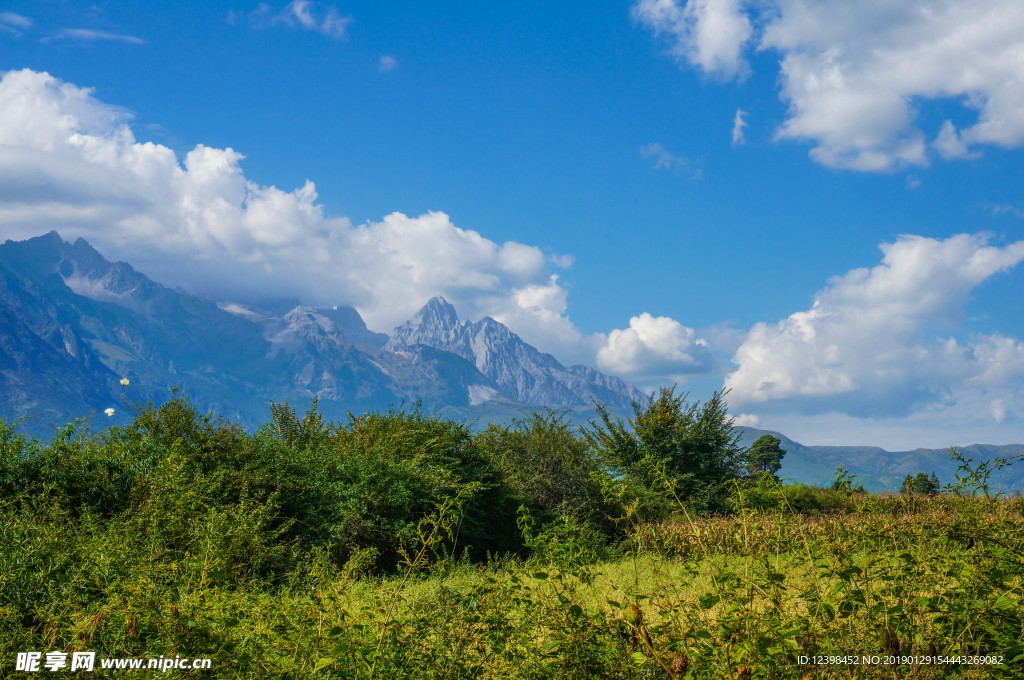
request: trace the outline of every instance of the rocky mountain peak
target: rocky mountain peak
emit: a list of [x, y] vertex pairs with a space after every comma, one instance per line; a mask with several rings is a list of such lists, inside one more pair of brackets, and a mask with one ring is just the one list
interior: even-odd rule
[[317, 308], [317, 313], [331, 320], [342, 334], [354, 343], [365, 345], [378, 350], [389, 340], [386, 334], [374, 332], [368, 329], [365, 323], [357, 310], [350, 306], [336, 305], [329, 308]]
[[466, 330], [466, 324], [460, 323], [455, 308], [442, 297], [438, 296], [430, 299], [409, 321], [395, 328], [390, 338], [384, 348], [390, 351], [397, 351], [403, 348], [420, 345], [442, 349], [458, 355], [473, 362], [474, 356]]
[[428, 324], [435, 327], [447, 329], [459, 325], [459, 320], [455, 308], [444, 298], [440, 296], [435, 296], [428, 301], [413, 317], [413, 321], [422, 324]]
[[440, 349], [460, 356], [471, 362], [479, 372], [494, 382], [504, 397], [515, 401], [559, 407], [570, 406], [589, 406], [592, 399], [615, 407], [626, 406], [639, 394], [633, 387], [597, 371], [587, 374], [566, 368], [551, 355], [539, 351], [524, 341], [505, 325], [490, 317], [485, 317], [475, 322], [459, 322], [454, 307], [441, 297], [434, 297], [411, 320], [396, 328], [384, 349], [396, 352], [419, 345]]
[[300, 305], [291, 310], [282, 319], [286, 327], [277, 333], [276, 339], [278, 342], [285, 341], [289, 336], [295, 339], [304, 340], [320, 351], [327, 351], [332, 347], [350, 344], [333, 321], [321, 314], [313, 307]]
[[0, 247], [0, 260], [13, 271], [22, 276], [32, 279], [42, 278], [52, 273], [57, 265], [61, 260], [68, 246], [56, 231], [52, 231], [44, 235], [18, 242], [10, 240], [5, 241]]

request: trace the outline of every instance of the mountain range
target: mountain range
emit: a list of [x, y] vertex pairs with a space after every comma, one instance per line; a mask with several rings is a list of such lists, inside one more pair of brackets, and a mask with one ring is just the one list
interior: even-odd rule
[[[590, 407], [594, 400], [611, 408], [623, 408], [644, 395], [629, 384], [585, 366], [564, 366], [552, 356], [538, 351], [491, 317], [474, 322], [460, 322], [453, 306], [438, 296], [390, 336], [370, 331], [353, 307], [314, 308], [290, 299], [254, 303], [218, 302], [155, 283], [126, 263], [108, 261], [82, 238], [68, 244], [54, 231], [43, 236], [0, 245], [0, 407], [0, 416], [9, 419], [36, 415], [44, 423], [59, 422], [134, 400], [165, 397], [170, 386], [180, 387], [201, 405], [249, 426], [266, 419], [268, 400], [289, 401], [298, 406], [318, 398], [327, 415], [418, 401], [430, 409], [467, 407], [491, 403], [513, 407]], [[127, 389], [119, 381], [128, 376]]]
[[[583, 365], [564, 366], [554, 356], [538, 351], [494, 318], [460, 321], [455, 308], [441, 297], [432, 298], [410, 319], [388, 335], [368, 330], [357, 310], [349, 306], [311, 307], [291, 298], [254, 302], [222, 302], [159, 285], [126, 263], [108, 261], [82, 238], [70, 244], [54, 231], [37, 238], [0, 244], [0, 418], [19, 421], [20, 430], [42, 437], [53, 435], [53, 427], [112, 408], [115, 414], [98, 425], [128, 423], [128, 404], [166, 400], [172, 387], [181, 388], [199, 407], [250, 428], [269, 420], [268, 403], [288, 401], [301, 412], [316, 398], [328, 419], [394, 405], [420, 403], [430, 411], [479, 423], [509, 420], [525, 411], [548, 407], [565, 410], [571, 420], [582, 424], [594, 416], [593, 403], [605, 405], [613, 415], [627, 415], [632, 402], [644, 402], [645, 394], [621, 380]], [[955, 468], [945, 449], [890, 452], [874, 447], [808, 447], [772, 431], [784, 444], [783, 477], [810, 483], [830, 484], [838, 467], [845, 466], [869, 490], [895, 489], [907, 474], [936, 471], [943, 483], [952, 481]], [[965, 450], [978, 460], [1024, 454], [1024, 446], [973, 446]], [[1024, 463], [992, 476], [1005, 489], [1024, 489]], [[769, 431], [738, 427], [746, 444]]]

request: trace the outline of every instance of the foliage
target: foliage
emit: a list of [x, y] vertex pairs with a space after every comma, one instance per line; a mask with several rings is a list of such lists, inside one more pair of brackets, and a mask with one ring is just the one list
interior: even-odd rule
[[766, 475], [778, 480], [777, 473], [781, 468], [781, 462], [786, 452], [781, 446], [781, 440], [773, 435], [765, 434], [758, 438], [748, 449], [745, 456], [745, 470], [747, 478], [755, 481]]
[[474, 441], [466, 425], [447, 419], [428, 417], [419, 406], [408, 412], [395, 409], [349, 417], [346, 424], [324, 426], [315, 411], [316, 404], [301, 421], [286, 405], [276, 408], [272, 424], [257, 435], [274, 455], [264, 463], [281, 488], [281, 511], [298, 522], [297, 536], [305, 546], [322, 545], [336, 562], [342, 563], [358, 551], [372, 548], [379, 556], [380, 566], [395, 567], [400, 553], [414, 542], [417, 522], [445, 499], [457, 497], [471, 483], [475, 493], [461, 506], [460, 522], [448, 548], [453, 554], [466, 549], [478, 556], [508, 547], [507, 532], [500, 527], [502, 517], [510, 515], [499, 480], [499, 472]]
[[931, 476], [923, 472], [919, 472], [915, 476], [907, 475], [902, 484], [900, 490], [901, 493], [912, 493], [928, 495], [932, 495], [939, 492], [941, 488], [941, 484], [933, 471]]
[[849, 471], [844, 465], [836, 469], [836, 477], [829, 489], [842, 492], [849, 494], [858, 493], [862, 494], [866, 492], [863, 486], [858, 483], [855, 486], [856, 480], [856, 476], [849, 473]]
[[863, 504], [861, 495], [831, 488], [825, 489], [800, 483], [792, 484], [783, 484], [769, 475], [762, 475], [753, 485], [737, 485], [729, 498], [729, 508], [733, 511], [743, 508], [766, 511], [774, 511], [808, 515], [841, 512], [854, 512], [861, 508]]
[[588, 442], [621, 474], [647, 489], [666, 489], [674, 498], [699, 511], [722, 508], [727, 495], [729, 482], [737, 476], [743, 451], [739, 445], [740, 436], [733, 428], [733, 422], [727, 413], [726, 392], [716, 392], [704, 403], [687, 401], [687, 393], [676, 395], [674, 387], [661, 389], [651, 397], [646, 407], [634, 401], [632, 408], [635, 415], [624, 424], [619, 418], [614, 420], [603, 407], [598, 406], [599, 422], [593, 422], [586, 434]]
[[[74, 422], [46, 443], [20, 437], [12, 426], [0, 422], [0, 650], [95, 651], [100, 658], [212, 657], [214, 667], [203, 676], [234, 679], [277, 678], [508, 678], [538, 680], [561, 678], [685, 679], [851, 677], [850, 667], [801, 664], [800, 656], [999, 657], [990, 664], [860, 664], [857, 678], [1022, 677], [1024, 663], [1024, 505], [993, 490], [987, 478], [1001, 463], [976, 463], [960, 454], [957, 482], [937, 495], [856, 493], [854, 480], [842, 471], [833, 489], [783, 484], [765, 474], [754, 485], [735, 478], [723, 485], [725, 515], [695, 514], [688, 508], [647, 522], [640, 501], [666, 495], [629, 479], [606, 474], [587, 438], [575, 435], [552, 413], [474, 435], [461, 423], [426, 415], [419, 408], [354, 415], [345, 423], [323, 423], [315, 407], [301, 417], [287, 404], [273, 405], [271, 422], [253, 435], [200, 413], [180, 396], [165, 405], [136, 407], [131, 425], [90, 435], [87, 422]], [[656, 444], [683, 435], [640, 418], [640, 433]], [[629, 555], [608, 550], [609, 531], [624, 532]]]
[[611, 534], [614, 528], [608, 518], [615, 511], [607, 504], [603, 489], [604, 473], [586, 441], [577, 435], [562, 415], [554, 410], [543, 413], [532, 413], [507, 425], [491, 424], [476, 437], [476, 443], [489, 457], [500, 472], [509, 505], [501, 508], [514, 514], [521, 505], [542, 525], [567, 518]]

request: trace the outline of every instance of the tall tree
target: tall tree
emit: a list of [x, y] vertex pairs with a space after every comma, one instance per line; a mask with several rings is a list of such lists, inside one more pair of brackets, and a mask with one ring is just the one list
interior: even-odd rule
[[633, 417], [624, 424], [620, 418], [613, 419], [603, 407], [598, 407], [599, 420], [586, 431], [587, 439], [613, 468], [650, 489], [669, 490], [680, 500], [699, 510], [716, 508], [722, 502], [728, 481], [738, 476], [742, 455], [742, 449], [724, 398], [727, 392], [715, 392], [706, 402], [688, 401], [688, 393], [676, 394], [674, 386], [652, 393], [646, 406], [632, 402]]
[[777, 473], [781, 468], [781, 461], [786, 452], [781, 446], [781, 440], [773, 435], [765, 434], [758, 438], [751, 446], [746, 454], [746, 468], [747, 478], [755, 481], [767, 475], [778, 480]]
[[910, 493], [926, 495], [933, 495], [939, 492], [941, 485], [937, 477], [933, 471], [930, 476], [923, 472], [920, 472], [915, 475], [907, 475], [904, 480], [900, 489], [901, 493]]

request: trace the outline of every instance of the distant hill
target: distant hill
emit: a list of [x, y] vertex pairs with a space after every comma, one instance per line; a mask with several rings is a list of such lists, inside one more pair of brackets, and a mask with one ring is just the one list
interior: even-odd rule
[[[778, 432], [738, 426], [742, 434], [742, 443], [747, 446], [765, 433], [778, 437], [787, 453], [782, 462], [781, 477], [816, 485], [829, 485], [835, 480], [837, 467], [846, 467], [868, 491], [897, 491], [906, 476], [924, 472], [928, 474], [934, 471], [943, 485], [954, 482], [958, 464], [949, 457], [949, 449], [924, 449], [890, 452], [878, 447], [860, 446], [810, 446], [798, 443]], [[960, 448], [977, 462], [1020, 455], [1024, 454], [1024, 445], [994, 445], [977, 444]], [[1004, 491], [1024, 490], [1024, 460], [993, 474], [990, 480], [994, 490], [1001, 485]]]

